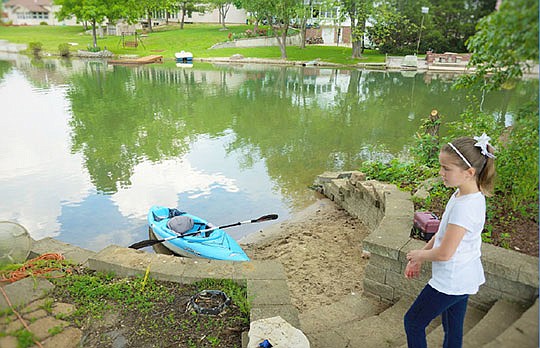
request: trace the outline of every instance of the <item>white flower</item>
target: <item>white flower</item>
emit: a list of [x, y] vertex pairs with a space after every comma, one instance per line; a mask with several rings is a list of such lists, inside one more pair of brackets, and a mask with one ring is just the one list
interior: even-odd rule
[[492, 139], [484, 133], [479, 137], [475, 136], [474, 138], [477, 142], [473, 145], [479, 147], [480, 147], [481, 151], [482, 154], [486, 156], [492, 158], [496, 158], [493, 154], [489, 152], [487, 146], [490, 145], [489, 142]]

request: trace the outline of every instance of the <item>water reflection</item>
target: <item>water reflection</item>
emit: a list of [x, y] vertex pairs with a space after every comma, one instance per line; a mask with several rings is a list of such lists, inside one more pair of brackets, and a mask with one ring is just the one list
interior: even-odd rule
[[[147, 237], [144, 214], [152, 204], [179, 207], [221, 225], [277, 212], [283, 218], [314, 199], [309, 187], [316, 175], [328, 170], [348, 170], [357, 168], [362, 160], [398, 156], [411, 140], [424, 115], [436, 107], [448, 122], [466, 108], [471, 91], [452, 91], [450, 77], [446, 75], [408, 74], [354, 70], [273, 67], [196, 65], [189, 70], [158, 66], [130, 67], [108, 66], [102, 62], [82, 61], [46, 61], [39, 64], [20, 58], [8, 63], [0, 60], [0, 102], [3, 106], [0, 124], [7, 134], [0, 139], [0, 192], [5, 199], [1, 204], [0, 218], [18, 221], [27, 227], [35, 239], [50, 236], [95, 250], [111, 244], [127, 245]], [[484, 99], [483, 108], [499, 117], [509, 115], [521, 103], [537, 96], [537, 80], [517, 85], [515, 90], [476, 96]], [[263, 226], [247, 225], [240, 229], [229, 231], [235, 238], [257, 230]]]

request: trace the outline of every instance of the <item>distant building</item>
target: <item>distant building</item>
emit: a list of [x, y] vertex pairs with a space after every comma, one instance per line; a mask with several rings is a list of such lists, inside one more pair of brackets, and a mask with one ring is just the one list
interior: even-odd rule
[[62, 21], [58, 21], [54, 14], [58, 11], [59, 6], [54, 5], [52, 0], [9, 0], [3, 4], [4, 7], [5, 17], [2, 19], [6, 22], [10, 22], [15, 25], [37, 25], [45, 23], [49, 25], [75, 25], [77, 20], [71, 19]]
[[[77, 25], [77, 18], [67, 19], [59, 22], [55, 17], [55, 13], [59, 11], [60, 6], [54, 5], [52, 0], [9, 0], [3, 4], [5, 13], [3, 21], [7, 22], [11, 21], [12, 25], [37, 25], [45, 23], [49, 25]], [[220, 23], [220, 18], [218, 9], [204, 13], [195, 12], [190, 16], [186, 16], [184, 20], [188, 23]], [[232, 6], [227, 13], [226, 20], [226, 24], [245, 24], [247, 17], [246, 11]], [[165, 11], [157, 11], [152, 19], [154, 25], [162, 25], [166, 22], [180, 22], [180, 13], [170, 13], [167, 20], [167, 15]], [[147, 21], [143, 17], [142, 22]]]

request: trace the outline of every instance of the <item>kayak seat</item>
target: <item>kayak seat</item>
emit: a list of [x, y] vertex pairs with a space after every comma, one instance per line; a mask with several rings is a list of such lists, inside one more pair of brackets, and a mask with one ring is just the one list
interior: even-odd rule
[[167, 223], [167, 227], [172, 231], [179, 235], [182, 235], [194, 228], [194, 223], [193, 219], [187, 216], [181, 215], [180, 216], [176, 216], [171, 218]]

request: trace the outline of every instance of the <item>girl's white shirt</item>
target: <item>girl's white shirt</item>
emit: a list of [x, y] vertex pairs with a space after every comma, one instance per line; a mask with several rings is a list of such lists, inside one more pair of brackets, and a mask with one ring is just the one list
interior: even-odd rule
[[478, 292], [479, 286], [485, 282], [483, 267], [480, 259], [482, 242], [481, 233], [484, 227], [486, 211], [485, 196], [480, 192], [458, 196], [457, 189], [448, 202], [442, 217], [438, 232], [435, 235], [434, 248], [439, 247], [446, 232], [447, 224], [453, 224], [465, 228], [466, 232], [455, 253], [449, 261], [432, 261], [432, 277], [428, 283], [438, 291], [450, 295], [474, 294]]

